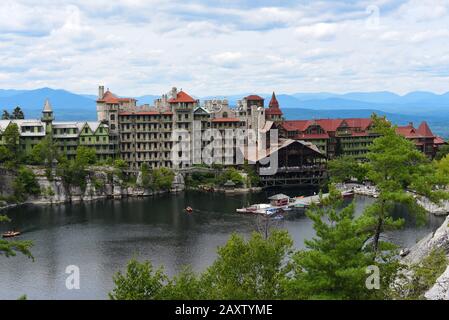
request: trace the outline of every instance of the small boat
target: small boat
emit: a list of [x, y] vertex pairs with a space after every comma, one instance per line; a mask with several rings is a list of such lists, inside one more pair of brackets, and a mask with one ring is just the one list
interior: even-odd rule
[[251, 207], [236, 209], [237, 214], [238, 213], [247, 214], [255, 214], [259, 213], [259, 211], [264, 210], [270, 208], [270, 205], [266, 204], [257, 204], [250, 206]]
[[354, 191], [346, 191], [342, 193], [343, 200], [344, 199], [352, 199], [354, 196]]
[[3, 239], [4, 238], [10, 238], [15, 237], [20, 235], [21, 233], [17, 231], [8, 231], [2, 234]]
[[190, 206], [186, 208], [185, 211], [190, 214], [191, 212], [192, 214], [193, 210]]

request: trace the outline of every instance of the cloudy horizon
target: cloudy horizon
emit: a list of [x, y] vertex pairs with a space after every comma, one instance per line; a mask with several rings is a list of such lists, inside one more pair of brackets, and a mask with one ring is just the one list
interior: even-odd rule
[[0, 2], [0, 89], [31, 89], [46, 87], [65, 89], [73, 92], [95, 94], [98, 85], [102, 84], [121, 95], [138, 96], [163, 93], [175, 86], [198, 96], [227, 95], [249, 92], [278, 92], [282, 93], [313, 92], [391, 91], [402, 95], [411, 91], [430, 91], [444, 94], [449, 88], [449, 0], [304, 1], [258, 1], [257, 5], [250, 1], [190, 1], [128, 0], [106, 1], [42, 0], [38, 3], [30, 0], [8, 0]]

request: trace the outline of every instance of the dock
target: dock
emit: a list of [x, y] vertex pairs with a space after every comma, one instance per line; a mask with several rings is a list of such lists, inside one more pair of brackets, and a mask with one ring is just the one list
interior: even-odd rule
[[[312, 205], [313, 204], [319, 204], [320, 202], [320, 195], [312, 195], [314, 196], [310, 196], [301, 198], [295, 198], [295, 200], [291, 205], [294, 207], [298, 207], [302, 205], [304, 207], [308, 207]], [[322, 197], [325, 198], [329, 196], [329, 193], [325, 193], [327, 194], [323, 194]]]
[[[279, 194], [272, 197], [270, 197], [271, 203], [265, 204], [254, 204], [247, 208], [236, 209], [238, 213], [254, 214], [271, 215], [288, 211], [296, 209], [305, 209], [309, 207], [313, 204], [320, 204], [320, 195], [316, 195], [304, 197], [299, 197], [291, 198], [283, 194]], [[327, 193], [322, 195], [323, 199], [330, 195]]]

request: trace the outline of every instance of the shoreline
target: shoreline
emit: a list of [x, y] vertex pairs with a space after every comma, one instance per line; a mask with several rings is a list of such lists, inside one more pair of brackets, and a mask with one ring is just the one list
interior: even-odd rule
[[[377, 191], [375, 186], [371, 186], [358, 183], [344, 183], [342, 184], [337, 184], [337, 189], [340, 191], [353, 191], [354, 194], [366, 196], [376, 198], [380, 195]], [[436, 216], [449, 216], [449, 201], [442, 201], [441, 204], [437, 204], [430, 202], [426, 197], [422, 197], [417, 199], [417, 203], [423, 208], [424, 208], [426, 212], [430, 213]]]

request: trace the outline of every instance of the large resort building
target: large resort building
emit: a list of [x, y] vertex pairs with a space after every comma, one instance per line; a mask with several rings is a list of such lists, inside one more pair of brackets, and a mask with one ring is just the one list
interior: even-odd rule
[[[267, 166], [264, 161], [275, 153], [278, 160], [274, 178], [266, 176], [261, 180], [266, 186], [275, 185], [281, 181], [285, 184], [300, 181], [311, 184], [318, 184], [324, 175], [326, 160], [347, 154], [364, 161], [369, 146], [378, 135], [373, 130], [372, 120], [368, 118], [286, 120], [274, 92], [266, 109], [263, 97], [255, 95], [248, 96], [237, 102], [236, 107], [231, 107], [226, 99], [207, 100], [202, 103], [182, 90], [174, 88], [154, 101], [154, 105], [137, 105], [137, 100], [132, 98], [121, 98], [100, 86], [97, 101], [97, 122], [56, 122], [50, 102], [45, 100], [41, 120], [0, 120], [0, 145], [5, 143], [3, 133], [12, 122], [18, 124], [20, 135], [20, 148], [27, 153], [46, 136], [51, 136], [60, 153], [65, 154], [69, 159], [74, 158], [78, 147], [85, 146], [95, 149], [98, 160], [121, 159], [127, 163], [131, 171], [138, 171], [144, 162], [151, 168], [167, 167], [177, 169], [184, 169], [200, 163], [230, 165], [239, 164], [238, 159], [254, 164], [260, 174]], [[422, 122], [417, 129], [412, 124], [397, 127], [397, 133], [414, 142], [418, 149], [431, 158], [435, 156], [438, 147], [446, 142], [434, 134], [426, 123]], [[276, 128], [280, 138], [273, 144], [269, 144], [269, 137]], [[268, 144], [261, 143], [264, 139]]]

